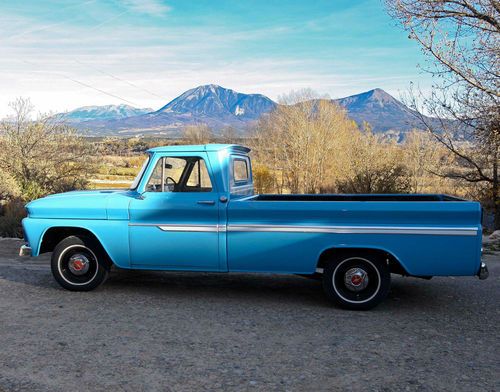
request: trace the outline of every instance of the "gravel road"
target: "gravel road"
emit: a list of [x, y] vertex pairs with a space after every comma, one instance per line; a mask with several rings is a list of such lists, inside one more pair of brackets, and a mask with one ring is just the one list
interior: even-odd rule
[[37, 259], [16, 257], [20, 241], [0, 238], [0, 391], [332, 391], [336, 390], [375, 391], [500, 391], [500, 252], [485, 256], [490, 268], [490, 278], [484, 282], [474, 278], [435, 278], [429, 281], [394, 276], [391, 293], [385, 303], [370, 312], [351, 312], [332, 307], [324, 298], [319, 282], [295, 276], [266, 276], [250, 274], [203, 274], [113, 271], [107, 283], [95, 292], [77, 293], [65, 291], [56, 284], [50, 272], [47, 256]]

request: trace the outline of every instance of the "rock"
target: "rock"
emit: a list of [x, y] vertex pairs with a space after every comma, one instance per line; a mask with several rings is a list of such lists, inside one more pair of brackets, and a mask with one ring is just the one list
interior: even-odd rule
[[500, 230], [497, 230], [493, 232], [489, 237], [490, 240], [500, 240]]

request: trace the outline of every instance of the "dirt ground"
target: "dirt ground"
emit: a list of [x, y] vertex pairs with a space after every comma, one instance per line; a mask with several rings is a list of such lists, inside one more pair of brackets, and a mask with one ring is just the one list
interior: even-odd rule
[[112, 271], [110, 280], [98, 290], [88, 293], [76, 293], [62, 290], [51, 276], [47, 255], [37, 259], [19, 258], [17, 254], [21, 241], [0, 238], [0, 390], [7, 391], [326, 391], [343, 390], [366, 391], [500, 391], [500, 252], [492, 252], [484, 257], [490, 267], [490, 278], [483, 282], [474, 277], [454, 278], [435, 278], [429, 281], [394, 276], [389, 299], [370, 312], [345, 311], [330, 305], [323, 296], [320, 282], [296, 276], [275, 276], [248, 274], [221, 274]]

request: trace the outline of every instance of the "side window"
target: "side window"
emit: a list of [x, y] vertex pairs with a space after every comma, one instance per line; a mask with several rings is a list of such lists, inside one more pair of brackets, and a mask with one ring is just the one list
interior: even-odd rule
[[158, 161], [151, 175], [146, 188], [147, 192], [208, 192], [212, 191], [212, 187], [208, 171], [204, 160], [199, 157], [161, 157]]
[[232, 170], [233, 174], [233, 178], [235, 185], [248, 183], [250, 175], [249, 173], [248, 160], [243, 158], [233, 158], [233, 166]]
[[162, 157], [157, 163], [151, 175], [146, 188], [146, 191], [151, 192], [161, 192], [162, 190], [162, 164], [164, 163], [164, 159]]
[[195, 191], [202, 192], [208, 192], [212, 191], [212, 186], [207, 168], [204, 160], [200, 158], [195, 162], [193, 166], [189, 177], [187, 181], [185, 189], [191, 192]]

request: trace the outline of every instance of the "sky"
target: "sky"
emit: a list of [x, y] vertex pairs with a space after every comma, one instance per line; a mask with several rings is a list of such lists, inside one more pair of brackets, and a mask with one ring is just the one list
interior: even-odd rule
[[425, 61], [419, 49], [387, 14], [381, 0], [308, 0], [304, 1], [262, 0], [243, 1], [227, 0], [26, 0], [22, 1], [0, 0], [0, 118], [10, 113], [9, 104], [17, 97], [30, 97], [38, 112], [61, 112], [87, 105], [126, 104], [157, 109], [186, 90], [200, 85], [213, 83], [245, 93], [261, 93], [274, 99], [293, 90], [309, 87], [319, 94], [337, 98], [381, 87], [397, 98], [407, 90], [411, 81], [424, 90], [432, 84], [429, 76], [421, 72], [417, 66]]

